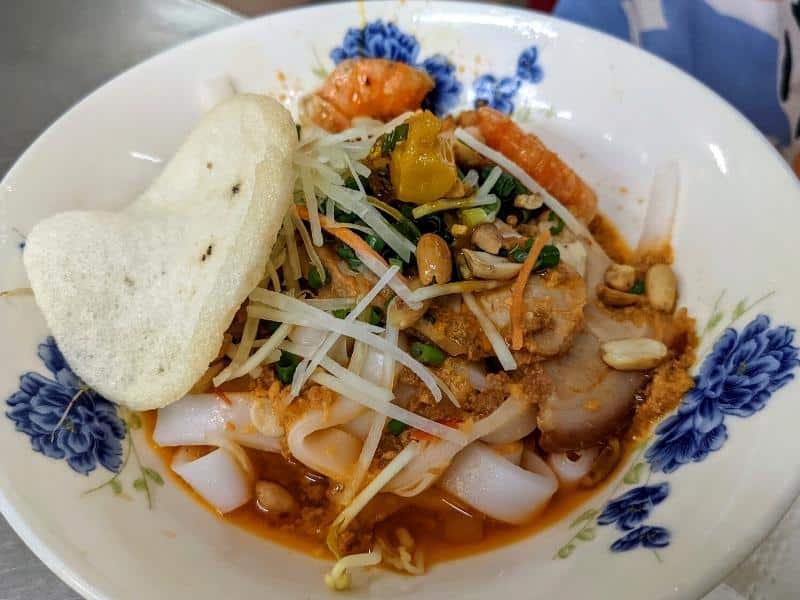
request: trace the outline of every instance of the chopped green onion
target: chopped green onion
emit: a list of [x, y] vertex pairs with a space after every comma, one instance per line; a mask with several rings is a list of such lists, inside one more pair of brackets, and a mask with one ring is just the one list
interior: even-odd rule
[[403, 220], [404, 216], [401, 212], [392, 206], [381, 200], [370, 196], [367, 198], [367, 202], [374, 207], [395, 219], [397, 221]]
[[264, 331], [268, 335], [272, 335], [277, 329], [281, 323], [279, 323], [274, 321], [264, 320], [259, 322], [259, 331]]
[[350, 311], [347, 309], [339, 309], [332, 311], [333, 316], [339, 319], [345, 319], [348, 315]]
[[404, 262], [398, 257], [392, 257], [388, 259], [390, 266], [397, 266], [401, 271], [401, 273], [404, 266]]
[[628, 293], [640, 295], [645, 292], [645, 284], [643, 280], [637, 279], [632, 286], [628, 292]]
[[301, 362], [301, 357], [286, 351], [281, 351], [281, 356], [276, 366], [276, 373], [279, 380], [283, 383], [288, 385], [292, 382], [297, 365]]
[[384, 314], [383, 310], [378, 307], [373, 306], [370, 310], [368, 318], [368, 322], [372, 325], [380, 325], [384, 318]]
[[556, 235], [562, 232], [565, 226], [565, 223], [555, 212], [551, 211], [549, 218], [550, 221], [556, 223], [550, 227], [550, 232], [552, 235]]
[[354, 177], [351, 176], [346, 179], [345, 183], [345, 187], [349, 189], [357, 191], [359, 190], [358, 185]]
[[425, 365], [434, 366], [439, 366], [444, 362], [445, 356], [442, 350], [433, 345], [415, 341], [411, 347], [411, 355], [417, 360]]
[[385, 242], [377, 236], [371, 234], [366, 237], [366, 241], [369, 246], [379, 253], [385, 248]]
[[397, 436], [401, 435], [407, 428], [408, 430], [408, 425], [402, 422], [395, 419], [390, 419], [387, 425], [387, 429], [392, 435]]
[[413, 243], [416, 244], [421, 236], [421, 233], [418, 227], [409, 219], [404, 218], [396, 223], [395, 228], [399, 233], [408, 239]]
[[555, 245], [545, 245], [542, 250], [532, 270], [540, 270], [557, 266], [560, 260], [560, 252]]
[[525, 260], [533, 244], [533, 239], [527, 239], [525, 243], [521, 246], [516, 246], [509, 250], [508, 254], [508, 258], [513, 261], [519, 263], [524, 263]]
[[442, 199], [420, 205], [412, 210], [413, 218], [419, 219], [430, 214], [447, 210], [462, 209], [480, 206], [491, 205], [497, 203], [497, 199], [490, 195], [479, 198], [474, 196], [472, 197], [457, 199]]
[[388, 156], [395, 148], [397, 143], [406, 139], [408, 134], [409, 128], [408, 123], [402, 123], [396, 127], [391, 133], [385, 135], [384, 134], [381, 149], [383, 156]]
[[311, 266], [309, 270], [307, 280], [309, 285], [313, 290], [317, 290], [321, 288], [326, 280], [327, 280], [327, 276], [322, 276], [325, 274], [321, 274], [315, 266]]
[[338, 255], [346, 261], [351, 270], [357, 271], [360, 270], [362, 263], [356, 256], [353, 250], [348, 245], [340, 244], [336, 250]]

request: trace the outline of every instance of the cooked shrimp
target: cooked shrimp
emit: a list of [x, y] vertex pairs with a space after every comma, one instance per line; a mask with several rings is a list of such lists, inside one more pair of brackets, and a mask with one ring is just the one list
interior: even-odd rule
[[303, 100], [303, 109], [305, 116], [318, 125], [331, 132], [337, 132], [347, 128], [354, 117], [369, 117], [387, 121], [407, 111], [419, 109], [424, 97], [434, 88], [434, 82], [428, 74], [403, 63], [382, 59], [363, 58], [343, 61], [330, 74], [320, 89]]
[[593, 190], [555, 153], [548, 149], [536, 135], [524, 132], [511, 118], [491, 108], [483, 107], [475, 111], [464, 112], [459, 118], [459, 124], [465, 128], [476, 127], [487, 144], [517, 164], [561, 202], [577, 217], [585, 223], [589, 223], [595, 216], [597, 209], [597, 198]]

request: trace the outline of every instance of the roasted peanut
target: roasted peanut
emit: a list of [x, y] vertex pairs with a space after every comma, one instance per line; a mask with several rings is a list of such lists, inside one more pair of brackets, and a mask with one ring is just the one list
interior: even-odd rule
[[503, 239], [500, 233], [493, 223], [482, 223], [473, 229], [471, 240], [473, 244], [482, 250], [491, 254], [497, 254], [502, 247]]
[[641, 301], [641, 296], [617, 290], [601, 284], [598, 289], [598, 296], [602, 302], [608, 306], [617, 307], [621, 307], [630, 306], [636, 304]]
[[450, 250], [444, 239], [434, 233], [427, 233], [421, 236], [417, 245], [416, 258], [420, 281], [424, 285], [428, 285], [435, 281], [440, 284], [447, 283], [451, 280], [452, 272], [452, 259]]
[[601, 345], [602, 360], [609, 366], [617, 370], [626, 371], [651, 369], [657, 366], [667, 357], [668, 351], [666, 347], [662, 342], [649, 338], [630, 338], [606, 342]]
[[540, 208], [543, 204], [543, 199], [541, 195], [535, 192], [530, 194], [520, 194], [515, 197], [513, 203], [515, 207], [530, 210], [534, 210]]
[[607, 286], [616, 290], [624, 292], [628, 292], [633, 286], [636, 280], [636, 270], [630, 265], [612, 264], [608, 268], [605, 273], [604, 279]]
[[294, 512], [297, 508], [297, 503], [291, 494], [283, 487], [273, 482], [265, 481], [257, 481], [255, 488], [256, 500], [261, 509], [268, 512], [278, 514], [288, 514]]
[[650, 267], [647, 272], [645, 282], [645, 292], [648, 300], [651, 305], [658, 310], [670, 313], [674, 310], [677, 297], [677, 279], [671, 267], [665, 264], [657, 264]]

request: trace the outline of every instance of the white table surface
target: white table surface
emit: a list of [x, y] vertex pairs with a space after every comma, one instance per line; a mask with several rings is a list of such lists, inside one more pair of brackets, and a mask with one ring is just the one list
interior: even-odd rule
[[[82, 97], [121, 71], [164, 49], [201, 34], [238, 22], [240, 16], [203, 0], [3, 0], [0, 4], [0, 80], [6, 84], [0, 99], [0, 178], [26, 147], [56, 118]], [[759, 549], [704, 600], [787, 600], [800, 598], [800, 574], [796, 568], [800, 558], [800, 504], [796, 503], [788, 515]], [[0, 600], [75, 600], [81, 598], [57, 578], [29, 550], [0, 516]]]

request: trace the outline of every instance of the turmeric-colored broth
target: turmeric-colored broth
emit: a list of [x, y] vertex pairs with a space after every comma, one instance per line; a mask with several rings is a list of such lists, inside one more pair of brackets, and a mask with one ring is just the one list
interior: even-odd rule
[[[427, 565], [480, 553], [524, 539], [557, 523], [603, 492], [625, 466], [630, 454], [663, 416], [674, 409], [692, 383], [687, 371], [693, 362], [696, 342], [693, 320], [682, 309], [666, 324], [679, 339], [680, 353], [676, 358], [660, 366], [640, 396], [641, 403], [629, 428], [622, 436], [622, 457], [610, 474], [594, 488], [559, 489], [543, 512], [527, 525], [513, 526], [494, 521], [451, 498], [435, 487], [413, 498], [403, 498], [390, 494], [380, 494], [363, 510], [360, 519], [374, 518], [376, 534], [390, 536], [399, 527], [405, 527], [424, 551]], [[327, 480], [279, 454], [249, 451], [259, 478], [280, 483], [297, 498], [310, 500], [310, 507], [299, 501], [304, 518], [285, 523], [262, 512], [255, 500], [230, 513], [222, 516], [169, 469], [175, 449], [159, 447], [151, 440], [157, 414], [153, 411], [145, 414], [145, 428], [151, 445], [163, 462], [171, 477], [187, 494], [220, 518], [253, 534], [316, 557], [333, 558], [324, 543], [328, 526], [335, 516], [333, 506], [326, 502]], [[605, 218], [597, 217], [592, 224], [592, 233], [612, 259], [629, 262], [633, 254], [615, 227]], [[644, 308], [636, 315], [625, 309], [627, 318], [654, 319], [657, 327], [664, 315], [650, 314]], [[671, 251], [665, 249], [664, 257], [671, 255]]]

